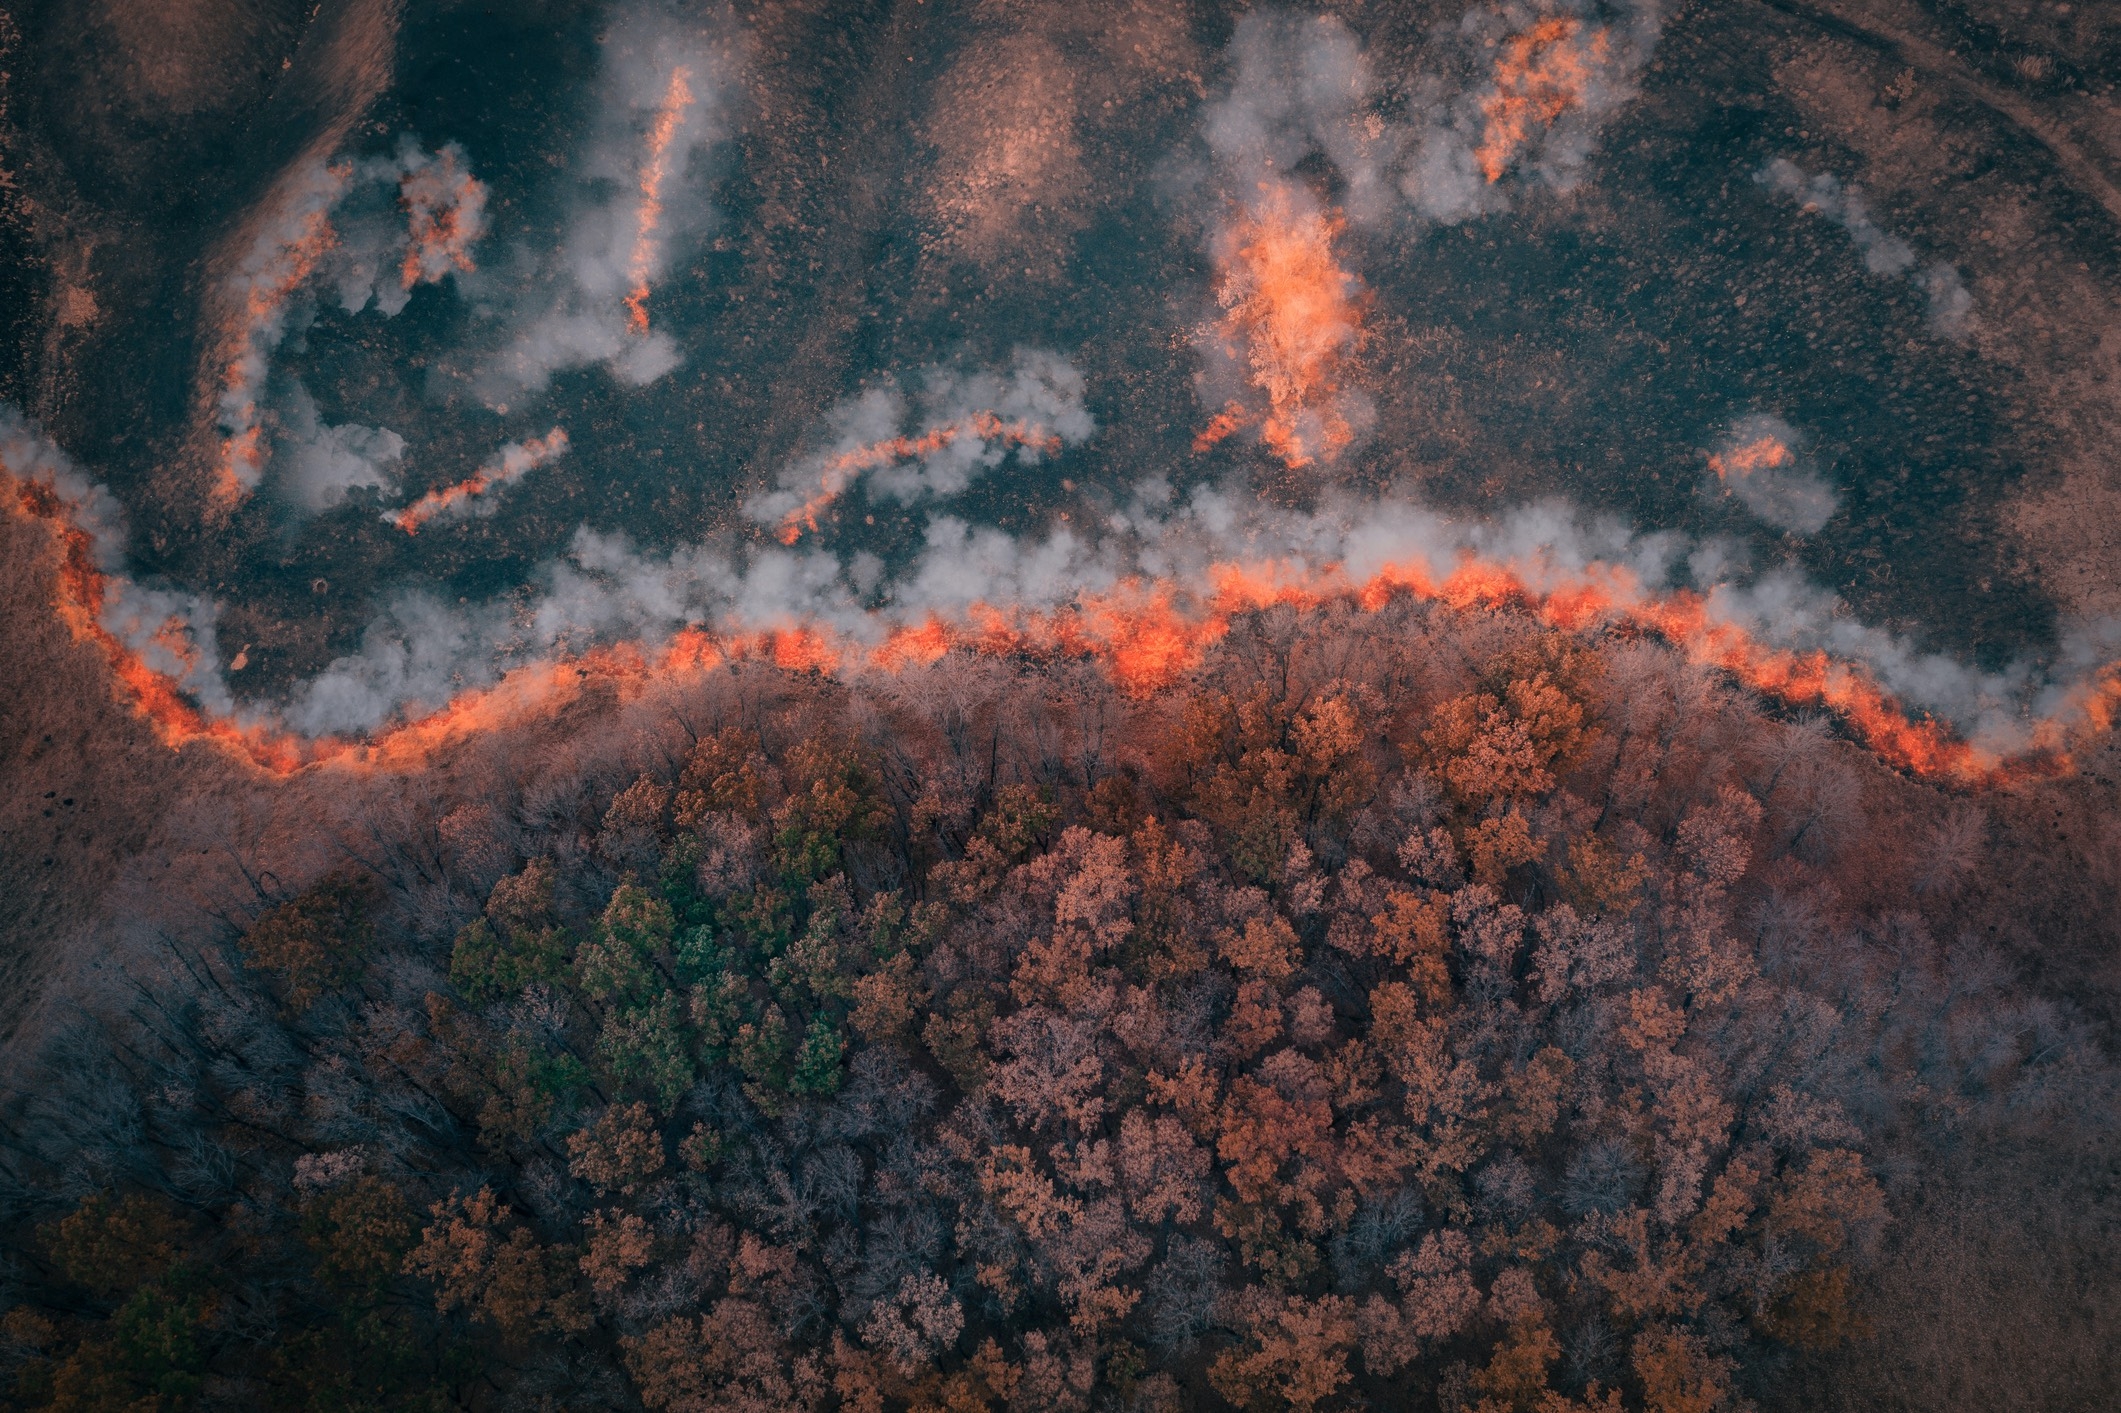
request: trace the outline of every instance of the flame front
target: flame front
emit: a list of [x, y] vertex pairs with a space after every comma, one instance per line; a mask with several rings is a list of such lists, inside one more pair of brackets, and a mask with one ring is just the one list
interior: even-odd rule
[[469, 504], [475, 498], [500, 485], [507, 484], [563, 453], [570, 443], [564, 429], [556, 427], [544, 437], [506, 448], [500, 456], [464, 481], [432, 491], [398, 511], [386, 513], [383, 518], [408, 534], [416, 534], [422, 525]]
[[1609, 35], [1602, 27], [1585, 36], [1581, 20], [1557, 17], [1545, 20], [1503, 41], [1494, 72], [1494, 91], [1482, 101], [1483, 134], [1475, 156], [1488, 183], [1497, 183], [1532, 141], [1536, 130], [1548, 129], [1572, 108], [1581, 108], [1594, 74], [1609, 61]]
[[[50, 524], [63, 549], [54, 608], [72, 636], [99, 649], [112, 668], [115, 687], [168, 746], [209, 740], [270, 774], [285, 774], [318, 763], [411, 769], [467, 735], [551, 714], [598, 683], [629, 696], [677, 675], [746, 659], [835, 674], [902, 670], [959, 650], [1013, 657], [1088, 659], [1100, 663], [1123, 689], [1140, 695], [1174, 685], [1197, 668], [1239, 614], [1282, 604], [1306, 610], [1340, 602], [1374, 613], [1402, 596], [1458, 608], [1515, 607], [1564, 632], [1653, 632], [1689, 658], [1783, 702], [1828, 708], [1885, 761], [1917, 774], [1972, 784], [2065, 771], [2071, 731], [2105, 733], [2121, 718], [2121, 661], [2101, 668], [2071, 691], [2059, 712], [2034, 723], [2027, 749], [2011, 759], [1961, 740], [1939, 721], [1914, 717], [1858, 663], [1765, 645], [1741, 626], [1713, 616], [1704, 597], [1691, 591], [1651, 594], [1625, 566], [1594, 563], [1562, 576], [1466, 554], [1440, 575], [1423, 559], [1386, 563], [1358, 580], [1338, 564], [1319, 567], [1274, 560], [1214, 562], [1196, 582], [1136, 577], [1057, 609], [985, 603], [892, 626], [870, 641], [819, 623], [682, 629], [659, 648], [628, 642], [515, 668], [492, 687], [462, 693], [434, 714], [381, 731], [371, 741], [305, 737], [261, 723], [242, 723], [203, 712], [184, 695], [173, 676], [153, 666], [104, 625], [111, 582], [98, 566], [92, 540], [54, 487], [0, 470], [16, 512]], [[194, 649], [180, 636], [164, 645], [183, 662]]]
[[687, 67], [674, 67], [663, 100], [649, 133], [649, 144], [639, 184], [641, 197], [634, 240], [628, 264], [629, 291], [625, 299], [630, 333], [645, 336], [649, 328], [647, 305], [650, 278], [659, 255], [659, 231], [663, 210], [663, 188], [669, 174], [670, 148], [694, 99]]
[[780, 543], [793, 546], [806, 530], [815, 533], [819, 528], [819, 516], [863, 473], [895, 462], [931, 454], [968, 435], [987, 441], [1032, 448], [1048, 454], [1060, 451], [1061, 439], [1049, 429], [1025, 419], [1004, 422], [997, 413], [982, 410], [915, 436], [895, 436], [830, 457], [822, 469], [818, 490], [783, 517], [775, 533]]
[[[1214, 332], [1228, 354], [1243, 365], [1250, 384], [1265, 396], [1267, 406], [1259, 418], [1262, 440], [1293, 470], [1335, 457], [1353, 441], [1354, 431], [1345, 412], [1341, 384], [1347, 358], [1362, 339], [1357, 279], [1338, 262], [1332, 244], [1345, 225], [1340, 215], [1319, 210], [1287, 183], [1262, 183], [1258, 200], [1243, 210], [1219, 243], [1217, 297], [1224, 313]], [[1211, 446], [1253, 418], [1241, 404], [1230, 404], [1195, 440], [1196, 451]]]
[[1742, 479], [1761, 470], [1779, 468], [1792, 462], [1795, 456], [1783, 442], [1772, 436], [1765, 436], [1724, 453], [1710, 455], [1708, 463], [1720, 480]]
[[225, 433], [214, 467], [211, 498], [224, 511], [242, 500], [261, 477], [266, 458], [258, 406], [267, 373], [267, 354], [283, 333], [287, 302], [312, 274], [320, 261], [338, 242], [330, 217], [331, 209], [353, 173], [350, 164], [327, 167], [309, 190], [301, 193], [291, 230], [277, 227], [260, 235], [236, 280], [243, 299], [222, 336], [236, 350], [223, 369], [218, 419]]

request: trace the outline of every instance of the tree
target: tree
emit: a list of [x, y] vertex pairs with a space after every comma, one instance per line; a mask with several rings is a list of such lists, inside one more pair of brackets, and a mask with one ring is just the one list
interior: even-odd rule
[[309, 1009], [326, 991], [346, 985], [359, 976], [374, 935], [374, 915], [381, 905], [381, 892], [370, 874], [342, 870], [323, 879], [290, 901], [261, 915], [245, 934], [240, 947], [249, 964], [274, 976], [287, 1008], [298, 1014]]

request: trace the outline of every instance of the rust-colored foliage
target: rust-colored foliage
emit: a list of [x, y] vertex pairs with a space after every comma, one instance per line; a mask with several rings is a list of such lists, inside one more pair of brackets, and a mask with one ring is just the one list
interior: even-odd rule
[[[1480, 1413], [1709, 1413], [1733, 1405], [1746, 1365], [1858, 1337], [1886, 1200], [1871, 1155], [1906, 1133], [1962, 1133], [2009, 1104], [2037, 1105], [2047, 1065], [2096, 1063], [2052, 1026], [2037, 1051], [1983, 1029], [1993, 998], [1939, 982], [1919, 913], [1956, 895], [1909, 889], [1885, 917], [1826, 909], [1781, 762], [1807, 740], [1640, 644], [1588, 649], [1521, 617], [1405, 607], [1387, 621], [1258, 616], [1184, 690], [1138, 700], [1029, 667], [964, 694], [950, 658], [868, 695], [792, 673], [715, 680], [592, 785], [539, 795], [550, 827], [527, 833], [444, 925], [349, 875], [330, 876], [258, 921], [210, 977], [242, 1002], [202, 1002], [196, 1065], [156, 1070], [139, 1112], [196, 1111], [195, 1219], [164, 1198], [119, 1192], [47, 1214], [33, 1253], [64, 1294], [7, 1316], [25, 1407], [190, 1398], [209, 1368], [260, 1402], [351, 1407], [488, 1382], [514, 1405], [598, 1386], [659, 1409], [1335, 1408], [1436, 1402]], [[258, 1338], [231, 1312], [271, 1307], [291, 1332], [246, 1367], [219, 1352]], [[228, 1270], [277, 1272], [235, 1305]]]
[[374, 913], [380, 902], [380, 890], [368, 874], [348, 871], [329, 876], [288, 902], [261, 915], [244, 936], [242, 946], [247, 962], [275, 977], [286, 1005], [297, 1014], [308, 1009], [328, 990], [346, 984], [358, 976], [374, 932]]

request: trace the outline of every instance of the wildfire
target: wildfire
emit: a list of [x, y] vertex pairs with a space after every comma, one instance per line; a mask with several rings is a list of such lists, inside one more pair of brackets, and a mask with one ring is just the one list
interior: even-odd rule
[[1494, 90], [1481, 104], [1485, 127], [1475, 155], [1488, 183], [1498, 182], [1534, 137], [1534, 131], [1549, 128], [1571, 109], [1581, 107], [1595, 72], [1608, 62], [1609, 37], [1605, 28], [1594, 29], [1586, 38], [1581, 20], [1556, 16], [1503, 41], [1494, 72]]
[[1240, 402], [1231, 401], [1195, 437], [1192, 446], [1194, 453], [1200, 453], [1209, 450], [1243, 428], [1250, 418]]
[[1772, 436], [1765, 436], [1721, 454], [1711, 454], [1709, 464], [1720, 480], [1727, 481], [1734, 477], [1742, 479], [1758, 471], [1783, 467], [1794, 461], [1794, 455], [1783, 442]]
[[674, 67], [662, 102], [650, 130], [647, 154], [640, 180], [640, 200], [635, 237], [628, 265], [630, 288], [625, 300], [630, 333], [644, 336], [650, 328], [646, 304], [649, 292], [649, 280], [659, 252], [657, 233], [663, 210], [662, 190], [669, 172], [669, 150], [694, 99], [687, 67]]
[[437, 283], [452, 270], [468, 272], [475, 268], [468, 250], [484, 234], [486, 186], [459, 165], [459, 152], [452, 146], [444, 146], [435, 160], [408, 171], [400, 182], [400, 202], [408, 218], [407, 249], [400, 270], [402, 287], [409, 291], [420, 282]]
[[[50, 483], [16, 476], [0, 465], [0, 487], [10, 487], [16, 512], [50, 525], [61, 549], [61, 566], [55, 582], [54, 610], [72, 638], [97, 649], [111, 668], [115, 693], [148, 722], [162, 741], [174, 748], [193, 740], [209, 740], [273, 773], [285, 773], [300, 767], [308, 756], [299, 741], [282, 733], [241, 726], [205, 715], [183, 695], [172, 675], [159, 670], [105, 626], [104, 620], [113, 598], [113, 582], [100, 566], [91, 535], [76, 521], [73, 509]], [[195, 651], [178, 620], [158, 624], [149, 641], [187, 664]]]
[[383, 518], [408, 534], [416, 534], [421, 526], [437, 518], [460, 510], [476, 497], [515, 480], [566, 452], [570, 442], [564, 429], [556, 427], [544, 437], [504, 447], [498, 457], [464, 481], [429, 492], [401, 510], [385, 513]]
[[[105, 626], [114, 582], [99, 568], [91, 537], [53, 486], [0, 472], [17, 512], [50, 523], [64, 550], [54, 606], [74, 639], [94, 645], [111, 665], [117, 689], [170, 747], [209, 740], [272, 774], [324, 763], [411, 768], [467, 735], [554, 712], [592, 688], [634, 694], [672, 676], [746, 659], [829, 673], [904, 670], [958, 649], [992, 655], [1083, 658], [1099, 662], [1128, 692], [1146, 694], [1182, 681], [1242, 613], [1276, 605], [1310, 608], [1340, 602], [1374, 613], [1402, 595], [1457, 607], [1515, 606], [1564, 631], [1654, 632], [1690, 658], [1786, 703], [1825, 706], [1886, 761], [1917, 774], [1977, 783], [2066, 769], [2069, 723], [2102, 733], [2121, 721], [2121, 662], [2102, 668], [2072, 693], [2062, 712], [2035, 725], [2028, 751], [2012, 761], [1958, 738], [1940, 722], [1912, 716], [1859, 664], [1763, 644], [1739, 625], [1712, 616], [1706, 598], [1688, 591], [1654, 595], [1624, 566], [1593, 564], [1558, 579], [1466, 554], [1445, 574], [1421, 560], [1388, 563], [1358, 579], [1336, 564], [1320, 568], [1280, 561], [1230, 561], [1211, 565], [1200, 582], [1136, 578], [1054, 610], [984, 603], [890, 628], [877, 642], [811, 623], [757, 630], [686, 628], [658, 649], [629, 642], [516, 668], [491, 687], [461, 694], [433, 715], [380, 732], [372, 741], [303, 737], [267, 726], [217, 717], [192, 704], [171, 674], [157, 668]], [[195, 650], [176, 622], [152, 636], [183, 662]]]
[[[1250, 383], [1266, 396], [1267, 407], [1259, 419], [1262, 439], [1293, 470], [1337, 456], [1354, 438], [1340, 384], [1347, 358], [1362, 339], [1357, 279], [1337, 261], [1332, 244], [1345, 224], [1338, 214], [1321, 211], [1288, 183], [1263, 183], [1259, 200], [1244, 210], [1218, 244], [1218, 302], [1225, 311], [1215, 330], [1227, 353], [1245, 366]], [[1197, 451], [1211, 446], [1254, 418], [1242, 405], [1232, 403], [1195, 440]]]
[[1046, 428], [1025, 418], [1006, 422], [992, 411], [976, 411], [956, 421], [935, 427], [917, 436], [895, 436], [830, 457], [822, 469], [818, 490], [782, 518], [775, 535], [782, 545], [794, 545], [805, 531], [817, 532], [819, 515], [865, 472], [899, 461], [932, 454], [968, 435], [983, 441], [1032, 448], [1048, 454], [1060, 451], [1062, 438]]
[[284, 333], [286, 303], [338, 241], [329, 214], [353, 174], [350, 163], [327, 167], [298, 196], [294, 209], [279, 223], [260, 234], [233, 282], [243, 300], [224, 336], [237, 350], [224, 368], [218, 418], [225, 433], [215, 466], [211, 494], [215, 504], [228, 509], [244, 498], [263, 475], [265, 453], [257, 403], [267, 372], [267, 354]]

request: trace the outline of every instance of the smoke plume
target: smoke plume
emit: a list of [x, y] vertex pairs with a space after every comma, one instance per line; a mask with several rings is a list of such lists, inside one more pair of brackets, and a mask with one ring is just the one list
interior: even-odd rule
[[710, 154], [728, 138], [741, 45], [731, 30], [706, 28], [641, 7], [617, 19], [603, 42], [598, 121], [575, 166], [580, 187], [566, 214], [564, 233], [555, 256], [531, 262], [532, 272], [519, 289], [498, 298], [510, 331], [503, 346], [475, 378], [478, 394], [492, 406], [544, 389], [556, 372], [602, 363], [622, 384], [654, 383], [678, 365], [683, 355], [669, 332], [651, 326], [652, 288], [668, 274], [675, 256], [711, 226], [716, 213], [703, 188]]
[[1774, 526], [1801, 534], [1816, 534], [1832, 516], [1838, 504], [1834, 490], [1803, 453], [1800, 435], [1781, 418], [1757, 413], [1735, 421], [1719, 448], [1708, 456], [1711, 494], [1734, 495], [1758, 518]]
[[823, 511], [866, 477], [871, 494], [905, 504], [957, 495], [1013, 453], [1025, 464], [1088, 439], [1096, 425], [1083, 404], [1084, 379], [1068, 361], [1048, 351], [1017, 349], [1007, 373], [928, 368], [916, 376], [917, 396], [912, 403], [895, 380], [887, 380], [840, 404], [827, 416], [822, 448], [791, 463], [781, 474], [776, 488], [747, 502], [745, 513], [759, 523], [774, 526], [780, 542], [791, 545], [806, 531], [815, 532]]
[[1778, 195], [1797, 202], [1806, 211], [1835, 222], [1851, 237], [1871, 274], [1906, 277], [1927, 299], [1930, 325], [1940, 336], [1963, 339], [1973, 326], [1972, 298], [1956, 268], [1943, 261], [1918, 266], [1918, 257], [1911, 244], [1877, 225], [1860, 190], [1827, 173], [1808, 175], [1786, 158], [1776, 158], [1755, 175], [1755, 180]]

